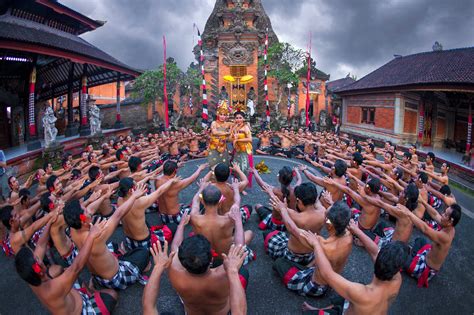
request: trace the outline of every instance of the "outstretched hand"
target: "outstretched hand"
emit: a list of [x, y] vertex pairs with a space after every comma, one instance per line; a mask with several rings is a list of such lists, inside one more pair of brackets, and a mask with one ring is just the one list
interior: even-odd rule
[[238, 222], [242, 220], [241, 213], [240, 214], [240, 209], [237, 205], [233, 205], [228, 213], [229, 218], [231, 218], [234, 222]]
[[310, 246], [314, 248], [319, 241], [318, 236], [317, 234], [310, 231], [304, 230], [302, 230], [300, 234], [306, 241]]
[[138, 184], [133, 192], [133, 196], [137, 197], [138, 198], [142, 196], [146, 193], [147, 189], [145, 184], [143, 182], [142, 184]]
[[247, 253], [242, 245], [237, 245], [237, 246], [233, 244], [230, 249], [228, 255], [227, 255], [223, 253], [222, 256], [223, 256], [223, 260], [224, 268], [227, 273], [231, 273], [233, 272], [237, 273], [240, 268], [242, 265], [247, 255]]
[[357, 230], [359, 230], [358, 224], [356, 223], [354, 219], [351, 219], [347, 228], [352, 234], [355, 234]]
[[100, 218], [95, 224], [91, 225], [90, 231], [89, 232], [89, 236], [95, 239], [99, 238], [104, 232], [106, 227], [107, 221], [107, 219]]
[[160, 241], [153, 243], [151, 248], [150, 249], [151, 254], [153, 257], [154, 264], [154, 268], [157, 268], [163, 271], [169, 267], [172, 261], [175, 254], [175, 252], [171, 252], [168, 256], [168, 243], [165, 239], [164, 244], [162, 248]]
[[273, 208], [274, 209], [279, 212], [283, 211], [287, 207], [286, 202], [286, 197], [283, 203], [276, 195], [272, 195], [271, 197], [270, 195], [270, 203]]

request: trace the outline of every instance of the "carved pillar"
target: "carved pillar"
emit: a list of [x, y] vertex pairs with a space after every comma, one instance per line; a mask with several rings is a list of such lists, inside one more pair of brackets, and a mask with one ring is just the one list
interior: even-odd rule
[[120, 99], [120, 95], [121, 79], [120, 81], [121, 76], [119, 72], [117, 77], [116, 94], [116, 121], [114, 125], [114, 126], [115, 129], [119, 129], [124, 127], [122, 122], [121, 119], [121, 114], [120, 110], [121, 103]]
[[41, 148], [41, 144], [38, 139], [35, 112], [35, 96], [36, 74], [36, 57], [33, 63], [33, 65], [29, 74], [28, 99], [28, 140], [27, 149], [28, 151], [35, 150]]
[[80, 136], [85, 136], [90, 135], [90, 128], [88, 120], [88, 116], [87, 95], [88, 97], [87, 90], [87, 64], [84, 64], [83, 69], [83, 73], [81, 79], [81, 88], [79, 93], [79, 97], [81, 117]]
[[73, 89], [74, 73], [74, 69], [75, 65], [72, 61], [70, 66], [69, 73], [68, 81], [67, 100], [67, 127], [65, 132], [65, 136], [68, 137], [73, 136], [77, 134], [77, 127], [74, 122], [73, 103]]

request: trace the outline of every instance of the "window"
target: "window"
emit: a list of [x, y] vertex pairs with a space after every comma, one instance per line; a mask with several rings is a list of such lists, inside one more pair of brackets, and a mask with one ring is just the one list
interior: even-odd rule
[[371, 124], [375, 124], [375, 108], [366, 107], [362, 107], [362, 119], [361, 123]]
[[236, 78], [240, 78], [246, 75], [247, 75], [247, 67], [245, 66], [230, 66], [230, 72], [231, 76], [232, 76]]

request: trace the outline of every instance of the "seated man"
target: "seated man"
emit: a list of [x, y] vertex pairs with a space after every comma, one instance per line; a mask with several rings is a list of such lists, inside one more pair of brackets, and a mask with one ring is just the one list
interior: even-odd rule
[[29, 247], [22, 247], [15, 259], [15, 264], [16, 270], [20, 277], [27, 282], [32, 290], [44, 306], [53, 314], [110, 314], [116, 305], [118, 296], [116, 292], [112, 290], [104, 290], [96, 291], [92, 297], [80, 291], [73, 289], [73, 285], [76, 281], [80, 273], [85, 265], [92, 250], [93, 242], [101, 236], [105, 229], [106, 221], [104, 220], [91, 227], [80, 252], [70, 267], [65, 269], [63, 273], [51, 279], [49, 271], [44, 265], [42, 261], [44, 254], [45, 248], [40, 249], [38, 248], [33, 252]]
[[[190, 176], [184, 179], [181, 179], [173, 183], [170, 188], [165, 191], [158, 199], [160, 215], [161, 220], [163, 224], [174, 223], [179, 224], [181, 217], [186, 210], [189, 210], [189, 207], [179, 203], [179, 192], [184, 189], [196, 181], [202, 171], [209, 166], [205, 163], [198, 166], [197, 170]], [[156, 189], [163, 185], [175, 177], [177, 176], [178, 163], [170, 160], [165, 162], [163, 166], [163, 175], [159, 177], [155, 180], [155, 185]]]
[[[183, 241], [185, 225], [189, 222], [189, 214], [184, 214], [172, 244], [172, 251], [177, 252], [172, 261], [168, 274], [171, 284], [180, 297], [183, 302], [186, 314], [228, 314], [231, 308], [230, 297], [230, 284], [223, 265], [215, 268], [210, 268], [212, 261], [211, 243], [204, 236], [200, 235], [196, 235], [186, 239]], [[241, 282], [243, 287], [246, 288], [248, 281], [248, 271], [242, 267], [239, 272]], [[240, 247], [243, 246], [243, 238], [236, 245]]]
[[411, 252], [411, 256], [408, 262], [405, 266], [407, 273], [418, 280], [418, 287], [428, 287], [428, 283], [440, 270], [448, 254], [455, 235], [455, 227], [460, 220], [462, 211], [459, 205], [455, 204], [448, 207], [441, 215], [431, 207], [426, 208], [429, 214], [442, 228], [438, 231], [433, 229], [426, 223], [419, 218], [413, 213], [407, 209], [403, 209], [416, 227], [432, 241], [432, 245], [428, 243], [425, 238], [419, 238], [415, 239]]
[[[318, 235], [323, 250], [327, 257], [334, 271], [340, 274], [343, 270], [352, 249], [352, 235], [347, 229], [351, 216], [351, 212], [347, 205], [342, 201], [338, 201], [329, 209], [326, 215], [327, 219], [325, 225], [329, 235], [326, 239]], [[328, 288], [328, 283], [322, 276], [318, 268], [314, 267], [308, 268], [299, 264], [291, 262], [284, 258], [279, 258], [273, 263], [273, 268], [279, 275], [288, 289], [298, 292], [300, 295], [321, 296], [327, 292]]]
[[256, 151], [257, 154], [266, 155], [272, 155], [274, 151], [274, 149], [271, 143], [271, 139], [272, 133], [270, 130], [264, 130], [258, 135], [259, 141], [260, 139], [259, 147]]
[[348, 229], [358, 238], [361, 240], [374, 262], [374, 277], [370, 283], [366, 285], [349, 281], [333, 270], [332, 266], [325, 253], [319, 237], [311, 232], [304, 231], [303, 235], [314, 248], [316, 265], [321, 275], [327, 282], [329, 286], [339, 294], [342, 298], [338, 298], [332, 299], [332, 306], [322, 309], [317, 309], [305, 303], [302, 309], [323, 314], [387, 314], [390, 306], [398, 294], [402, 283], [402, 278], [400, 271], [406, 259], [408, 251], [408, 247], [401, 242], [393, 242], [388, 244], [379, 250], [376, 244], [359, 229], [356, 223], [351, 222]]
[[[236, 243], [242, 243], [240, 239], [244, 238], [245, 249], [248, 254], [244, 265], [256, 258], [255, 254], [247, 246], [253, 238], [253, 234], [250, 230], [243, 232], [242, 221], [240, 211], [237, 210], [240, 208], [239, 182], [234, 180], [232, 187], [235, 196], [231, 211], [224, 215], [220, 215], [218, 212], [219, 203], [223, 202], [223, 196], [217, 187], [201, 180], [200, 187], [193, 200], [191, 215], [191, 224], [195, 233], [205, 236], [207, 240], [211, 243], [212, 248], [217, 255], [226, 254], [234, 241], [234, 239], [240, 238], [234, 242]], [[202, 201], [204, 208], [204, 215], [199, 214], [200, 201]]]
[[[153, 192], [151, 194], [143, 196], [135, 200], [131, 210], [123, 217], [122, 221], [123, 231], [125, 235], [125, 242], [128, 249], [142, 248], [149, 250], [152, 243], [159, 241], [163, 243], [166, 240], [171, 241], [173, 232], [176, 230], [176, 225], [164, 225], [152, 228], [146, 225], [145, 210], [153, 204], [171, 185], [180, 180], [179, 176], [171, 179]], [[132, 197], [135, 184], [133, 179], [129, 177], [120, 180], [117, 205], [120, 206]]]
[[314, 184], [310, 183], [303, 183], [295, 188], [296, 206], [297, 210], [289, 209], [285, 203], [281, 202], [279, 198], [268, 189], [267, 193], [271, 195], [271, 203], [274, 209], [281, 213], [282, 219], [289, 234], [279, 231], [273, 231], [264, 235], [264, 243], [267, 253], [274, 259], [283, 257], [292, 262], [299, 263], [303, 265], [309, 264], [313, 259], [313, 253], [301, 235], [301, 230], [309, 230], [315, 232], [319, 232], [324, 224], [325, 220], [325, 214], [323, 210], [316, 208], [315, 204], [317, 199], [317, 190]]
[[[240, 205], [240, 193], [244, 191], [248, 184], [248, 179], [246, 175], [242, 172], [237, 164], [233, 164], [232, 171], [236, 174], [233, 174], [241, 180], [238, 183], [238, 188], [237, 195], [232, 186], [228, 181], [230, 174], [231, 169], [226, 163], [220, 163], [215, 166], [213, 171], [216, 182], [214, 184], [220, 191], [222, 193], [223, 199], [221, 203], [219, 203], [218, 213], [221, 215], [224, 215], [229, 212], [232, 206], [235, 202], [237, 197]], [[245, 224], [250, 217], [252, 211], [252, 207], [248, 205], [243, 205], [240, 209], [243, 224]], [[205, 180], [209, 180], [211, 178], [212, 172], [211, 172], [206, 175]]]
[[[122, 219], [131, 209], [136, 199], [144, 195], [146, 190], [144, 185], [138, 185], [130, 198], [119, 207], [108, 220], [105, 229], [94, 242], [88, 261], [87, 266], [95, 281], [102, 286], [107, 288], [120, 290], [124, 289], [138, 281], [144, 283], [141, 273], [144, 271], [148, 264], [149, 258], [149, 252], [141, 248], [137, 248], [118, 258], [107, 249], [107, 241], [113, 234]], [[90, 232], [90, 228], [92, 220], [91, 215], [85, 211], [78, 200], [72, 200], [64, 207], [64, 218], [66, 222], [71, 229], [71, 238], [80, 252], [84, 246]]]

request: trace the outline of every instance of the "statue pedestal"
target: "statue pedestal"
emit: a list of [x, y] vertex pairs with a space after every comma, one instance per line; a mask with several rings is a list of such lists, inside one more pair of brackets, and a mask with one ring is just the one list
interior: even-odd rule
[[63, 157], [64, 151], [64, 146], [57, 142], [52, 142], [49, 147], [45, 147], [42, 155], [44, 160], [50, 162], [54, 168], [55, 167], [61, 166], [61, 162]]
[[91, 135], [86, 138], [89, 140], [86, 142], [94, 147], [94, 149], [99, 149], [101, 144], [102, 144], [105, 137], [103, 133], [102, 132]]

